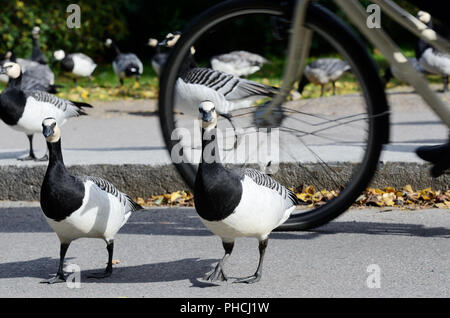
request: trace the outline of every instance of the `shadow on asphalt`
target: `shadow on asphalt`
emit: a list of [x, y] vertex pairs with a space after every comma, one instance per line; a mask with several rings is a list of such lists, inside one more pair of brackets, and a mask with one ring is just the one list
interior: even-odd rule
[[[90, 274], [104, 271], [104, 268], [81, 271], [81, 283], [136, 283], [165, 282], [183, 280], [189, 279], [195, 287], [203, 287], [214, 284], [205, 283], [201, 281], [203, 277], [212, 267], [219, 260], [213, 259], [186, 258], [181, 260], [148, 264], [133, 266], [115, 266], [113, 272], [112, 276], [104, 279], [92, 279], [86, 277]], [[60, 260], [56, 258], [45, 257], [26, 261], [0, 263], [0, 279], [13, 278], [22, 278], [29, 277], [36, 278], [43, 280], [53, 277], [58, 267], [59, 261]], [[70, 265], [70, 257], [66, 258], [65, 266]], [[71, 273], [66, 273], [66, 277]]]
[[[190, 208], [179, 208], [176, 212], [172, 209], [161, 208], [146, 210], [134, 213], [118, 234], [146, 235], [204, 236], [209, 236], [213, 235], [201, 222], [194, 209]], [[330, 235], [343, 233], [352, 234], [389, 235], [450, 238], [450, 227], [428, 227], [418, 224], [345, 221], [333, 221], [321, 227], [307, 231], [274, 232], [270, 234], [270, 239], [313, 239], [320, 235]], [[6, 233], [43, 232], [54, 232], [47, 223], [39, 207], [11, 207], [0, 209], [0, 232]]]

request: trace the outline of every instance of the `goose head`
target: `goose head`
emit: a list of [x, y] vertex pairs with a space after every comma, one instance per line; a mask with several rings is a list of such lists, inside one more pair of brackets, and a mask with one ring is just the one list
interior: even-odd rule
[[217, 112], [216, 112], [214, 103], [210, 101], [202, 101], [204, 102], [200, 103], [199, 110], [199, 117], [202, 121], [202, 128], [208, 131], [214, 129], [217, 125], [217, 121], [218, 117]]
[[157, 47], [158, 45], [159, 44], [157, 39], [153, 38], [149, 38], [148, 43], [147, 42], [148, 46], [153, 47]]
[[105, 41], [105, 45], [106, 47], [110, 47], [112, 44], [112, 40], [109, 38], [108, 37]]
[[18, 78], [21, 74], [21, 69], [19, 64], [12, 62], [6, 62], [1, 66], [0, 67], [0, 74], [6, 74], [9, 78], [14, 79]]
[[54, 58], [59, 61], [63, 60], [65, 58], [65, 54], [64, 50], [58, 50], [53, 53]]
[[34, 38], [38, 38], [40, 33], [40, 27], [38, 26], [34, 26], [36, 27], [33, 27], [32, 31], [32, 35]]
[[13, 56], [13, 55], [12, 51], [7, 51], [4, 56], [5, 61], [6, 60], [10, 60]]
[[55, 118], [50, 117], [43, 120], [42, 124], [43, 130], [43, 134], [46, 139], [46, 141], [50, 143], [54, 143], [59, 141], [61, 137], [61, 132]]
[[428, 12], [420, 10], [420, 11], [417, 12], [417, 18], [423, 23], [427, 25], [431, 22], [431, 16]]
[[165, 46], [169, 48], [174, 47], [177, 42], [181, 36], [181, 32], [177, 31], [173, 33], [168, 33], [165, 38], [159, 45], [161, 46]]

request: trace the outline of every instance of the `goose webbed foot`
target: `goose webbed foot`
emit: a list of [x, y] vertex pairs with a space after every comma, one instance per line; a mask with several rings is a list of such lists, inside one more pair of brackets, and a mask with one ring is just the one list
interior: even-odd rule
[[222, 265], [221, 263], [223, 262], [219, 262], [213, 271], [205, 275], [204, 280], [212, 282], [221, 281], [227, 281], [228, 279], [228, 278], [223, 271]]
[[22, 161], [30, 161], [37, 160], [37, 158], [33, 155], [29, 155], [25, 157], [21, 157], [17, 158], [17, 160]]
[[88, 278], [92, 278], [99, 279], [110, 277], [112, 274], [112, 267], [108, 266], [105, 270], [104, 272], [97, 273], [93, 273], [87, 276]]
[[107, 244], [108, 258], [108, 264], [104, 272], [98, 273], [93, 273], [89, 275], [88, 274], [88, 278], [92, 278], [99, 279], [110, 277], [112, 274], [113, 269], [112, 268], [112, 261], [114, 245], [114, 241], [113, 240], [109, 240]]
[[246, 277], [241, 278], [237, 278], [237, 279], [232, 282], [234, 283], [245, 283], [249, 284], [258, 282], [259, 281], [260, 281], [262, 274], [257, 272], [253, 275]]
[[260, 257], [258, 266], [256, 271], [255, 274], [250, 276], [241, 278], [237, 278], [233, 283], [245, 283], [249, 284], [258, 282], [261, 278], [262, 274], [262, 269], [265, 251], [267, 247], [268, 243], [268, 238], [265, 238], [259, 242], [259, 249]]
[[61, 283], [66, 282], [66, 280], [64, 276], [64, 274], [60, 273], [55, 276], [51, 278], [40, 282], [40, 283], [45, 284], [50, 284]]
[[43, 162], [44, 161], [48, 161], [49, 159], [48, 154], [45, 154], [43, 157], [39, 158], [35, 158], [35, 161]]
[[223, 265], [224, 267], [225, 262], [230, 255], [232, 251], [234, 246], [234, 242], [226, 242], [222, 241], [223, 247], [225, 251], [225, 253], [223, 257], [216, 266], [214, 270], [210, 273], [209, 273], [203, 278], [207, 281], [213, 282], [218, 281], [227, 281], [228, 279], [223, 270]]

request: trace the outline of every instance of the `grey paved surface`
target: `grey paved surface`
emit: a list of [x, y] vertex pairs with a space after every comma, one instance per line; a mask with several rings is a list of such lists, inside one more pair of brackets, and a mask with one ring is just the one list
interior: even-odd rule
[[[170, 163], [170, 159], [163, 142], [156, 110], [156, 100], [141, 100], [137, 101], [94, 102], [94, 108], [89, 110], [89, 115], [70, 120], [63, 128], [63, 147], [65, 163], [75, 175], [85, 174], [103, 177], [114, 183], [117, 187], [135, 197], [139, 196], [143, 197], [186, 188], [186, 186]], [[421, 99], [406, 87], [406, 91], [391, 92], [389, 98], [392, 109], [391, 120], [392, 124], [391, 143], [385, 147], [381, 160], [385, 164], [379, 166], [379, 171], [373, 182], [373, 186], [380, 187], [392, 186], [399, 187], [410, 184], [415, 188], [431, 187], [443, 190], [448, 188], [450, 175], [433, 180], [429, 176], [428, 170], [429, 166], [416, 157], [414, 150], [421, 145], [429, 145], [446, 142], [447, 129], [425, 105]], [[46, 169], [46, 163], [20, 162], [15, 159], [19, 156], [25, 154], [28, 144], [24, 134], [13, 130], [0, 121], [0, 200], [38, 200], [40, 185]], [[347, 112], [354, 113], [359, 108], [360, 99], [354, 95], [346, 95], [310, 100], [301, 100], [288, 107], [300, 107], [307, 112], [330, 116]], [[361, 148], [357, 142], [353, 145], [337, 145], [322, 139], [317, 145], [313, 139], [310, 144], [315, 152], [325, 161], [329, 160], [344, 165], [356, 155]], [[295, 187], [302, 184], [310, 184], [309, 175], [301, 171], [283, 168], [276, 177], [287, 185]], [[299, 147], [293, 147], [289, 140], [285, 140], [289, 151], [295, 150], [291, 157], [304, 160], [314, 159], [311, 152]], [[357, 140], [362, 137], [345, 130], [347, 126], [337, 128], [337, 135]], [[43, 137], [38, 135], [34, 139], [39, 155], [43, 153], [45, 145]], [[319, 167], [316, 172], [324, 174], [330, 172]], [[450, 100], [450, 93], [439, 95], [446, 100]], [[322, 188], [334, 188], [334, 184], [322, 184]], [[351, 168], [348, 164], [342, 171], [350, 172]], [[326, 182], [330, 178], [318, 177]], [[265, 165], [269, 160], [261, 160]], [[282, 157], [285, 149], [280, 150]], [[242, 142], [241, 149], [245, 149]], [[306, 178], [301, 180], [299, 176]]]
[[[63, 144], [65, 161], [67, 165], [114, 164], [143, 164], [156, 165], [169, 164], [170, 160], [161, 135], [155, 100], [141, 100], [139, 101], [93, 102], [94, 109], [88, 111], [89, 115], [70, 120], [63, 128]], [[392, 125], [391, 144], [387, 146], [381, 159], [384, 162], [423, 162], [413, 154], [415, 148], [420, 145], [441, 143], [447, 140], [447, 129], [417, 95], [407, 92], [394, 92], [389, 95], [392, 113], [391, 120]], [[25, 162], [19, 162], [15, 159], [21, 155], [25, 155], [28, 148], [28, 141], [24, 134], [13, 130], [0, 121], [0, 166], [12, 165], [25, 166], [45, 165], [45, 163]], [[358, 98], [352, 95], [347, 95], [319, 99], [299, 101], [303, 108], [321, 114], [338, 112], [339, 108], [342, 112], [358, 103]], [[353, 152], [343, 148], [337, 148], [332, 144], [328, 144], [321, 153], [324, 161], [346, 161]], [[35, 145], [39, 153], [43, 154], [45, 150], [45, 144], [43, 136], [35, 136]], [[450, 100], [450, 93], [440, 94], [445, 100]]]
[[[117, 236], [114, 259], [119, 259], [120, 263], [114, 266], [113, 276], [103, 280], [90, 280], [85, 277], [90, 272], [103, 270], [107, 256], [104, 241], [91, 239], [81, 239], [74, 242], [68, 251], [66, 265], [77, 264], [81, 269], [81, 289], [70, 289], [65, 284], [43, 285], [38, 283], [57, 271], [59, 243], [56, 236], [46, 223], [37, 204], [22, 202], [1, 202], [0, 210], [0, 297], [259, 297], [450, 297], [450, 210], [392, 211], [382, 211], [378, 209], [351, 210], [327, 225], [310, 232], [284, 232], [272, 233], [266, 256], [262, 281], [253, 285], [245, 285], [228, 283], [216, 284], [205, 283], [202, 279], [203, 274], [211, 270], [223, 253], [220, 241], [204, 228], [193, 209], [150, 209], [133, 215]], [[255, 270], [258, 256], [256, 239], [239, 239], [226, 267], [229, 276], [242, 276], [251, 274]], [[372, 263], [380, 267], [380, 288], [368, 288], [367, 279], [374, 272], [368, 272]]]

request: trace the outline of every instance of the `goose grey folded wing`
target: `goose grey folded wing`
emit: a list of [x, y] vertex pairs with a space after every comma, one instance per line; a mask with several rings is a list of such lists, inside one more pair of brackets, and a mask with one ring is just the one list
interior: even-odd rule
[[136, 55], [132, 53], [128, 53], [124, 54], [120, 54], [116, 60], [115, 61], [118, 69], [121, 70], [125, 70], [128, 66], [132, 65], [136, 66], [139, 70], [139, 73], [142, 73], [143, 69], [143, 65], [142, 63]]
[[74, 117], [85, 114], [80, 107], [93, 107], [88, 104], [82, 103], [77, 103], [67, 100], [63, 99], [51, 94], [44, 91], [31, 90], [29, 91], [24, 91], [26, 98], [30, 97], [34, 98], [38, 102], [50, 103], [55, 107], [61, 110], [69, 117]]
[[182, 78], [186, 83], [193, 84], [197, 84], [211, 88], [224, 95], [227, 100], [238, 100], [253, 96], [265, 96], [272, 97], [277, 91], [277, 88], [265, 85], [252, 81], [244, 79], [212, 69], [206, 68], [194, 68], [187, 72]]
[[83, 182], [90, 181], [97, 185], [100, 189], [112, 195], [118, 199], [122, 203], [124, 207], [128, 207], [131, 211], [135, 211], [143, 209], [140, 205], [133, 201], [133, 199], [126, 194], [120, 191], [112, 184], [108, 181], [98, 177], [85, 176], [79, 177]]
[[288, 206], [298, 205], [299, 203], [296, 194], [285, 187], [269, 176], [263, 173], [258, 170], [247, 168], [244, 168], [236, 170], [242, 179], [245, 175], [250, 178], [257, 184], [268, 188], [277, 191], [280, 196], [288, 203]]

